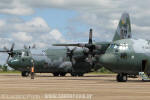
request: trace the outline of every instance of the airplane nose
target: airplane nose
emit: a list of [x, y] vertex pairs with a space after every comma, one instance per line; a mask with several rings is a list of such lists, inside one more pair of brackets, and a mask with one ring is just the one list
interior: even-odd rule
[[7, 64], [11, 66], [11, 60], [8, 60]]
[[100, 56], [99, 60], [101, 64], [113, 64], [117, 62], [117, 60], [114, 54], [104, 54]]
[[17, 59], [11, 59], [8, 61], [8, 65], [12, 66], [16, 66], [18, 64], [19, 60]]

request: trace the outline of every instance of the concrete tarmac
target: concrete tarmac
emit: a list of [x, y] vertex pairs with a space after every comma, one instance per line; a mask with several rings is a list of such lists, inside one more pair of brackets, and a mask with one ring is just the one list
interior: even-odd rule
[[150, 100], [150, 82], [142, 82], [140, 78], [131, 78], [126, 82], [116, 82], [116, 76], [115, 74], [111, 75], [110, 74], [106, 75], [107, 74], [101, 75], [96, 75], [86, 74], [85, 77], [71, 77], [68, 73], [67, 77], [54, 77], [50, 74], [37, 74], [34, 80], [30, 79], [30, 77], [24, 78], [26, 77], [21, 77], [20, 74], [0, 74], [0, 100]]

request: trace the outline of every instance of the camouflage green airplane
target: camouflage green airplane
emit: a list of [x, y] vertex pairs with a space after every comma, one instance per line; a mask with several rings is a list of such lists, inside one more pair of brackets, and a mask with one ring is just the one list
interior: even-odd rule
[[[69, 73], [73, 76], [83, 76], [84, 73], [87, 73], [96, 70], [100, 68], [93, 68], [93, 65], [92, 65], [86, 60], [87, 56], [86, 52], [87, 52], [85, 47], [84, 49], [78, 48], [73, 48], [72, 50], [67, 47], [66, 46], [67, 50], [65, 49], [37, 49], [27, 48], [27, 46], [24, 47], [24, 49], [16, 50], [14, 50], [14, 44], [12, 44], [12, 46], [10, 50], [8, 48], [4, 47], [4, 50], [1, 50], [0, 52], [5, 52], [9, 54], [7, 61], [7, 64], [14, 69], [22, 72], [22, 76], [28, 76], [31, 71], [32, 66], [34, 61], [34, 72], [37, 73], [53, 73], [54, 76], [64, 76], [67, 74], [65, 73]], [[8, 58], [12, 57], [11, 58], [11, 59]]]
[[[54, 46], [73, 46], [84, 47], [88, 48], [90, 52], [88, 54], [92, 56], [92, 58], [97, 58], [96, 60], [98, 61], [100, 65], [105, 67], [113, 72], [118, 73], [116, 80], [119, 82], [126, 82], [129, 75], [137, 75], [141, 72], [144, 72], [150, 75], [150, 41], [142, 39], [134, 39], [132, 38], [130, 21], [129, 14], [127, 13], [123, 13], [120, 20], [112, 42], [108, 42], [102, 43], [100, 42], [96, 43], [92, 43], [92, 38], [89, 43], [85, 44], [81, 43], [75, 44], [54, 44]], [[90, 38], [92, 37], [92, 34], [91, 33]], [[95, 52], [95, 51], [99, 51], [100, 52]]]

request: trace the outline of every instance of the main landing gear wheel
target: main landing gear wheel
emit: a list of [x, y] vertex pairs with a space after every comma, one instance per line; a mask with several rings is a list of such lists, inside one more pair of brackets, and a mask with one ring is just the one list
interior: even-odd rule
[[122, 74], [118, 74], [116, 78], [117, 81], [120, 82], [126, 82], [127, 80], [127, 74], [120, 73]]
[[59, 76], [59, 73], [53, 73], [53, 76]]
[[70, 73], [72, 77], [73, 76], [83, 76], [83, 73]]
[[22, 74], [21, 75], [24, 77], [25, 77], [29, 76], [29, 72], [25, 71], [24, 71], [20, 73]]
[[64, 72], [60, 73], [60, 76], [65, 76], [66, 74], [67, 73], [62, 73]]
[[78, 76], [81, 76], [79, 77], [83, 76], [83, 73], [78, 73]]
[[53, 76], [60, 76], [58, 75], [62, 76], [65, 76], [67, 74], [65, 72], [61, 72], [59, 73], [55, 72], [54, 74], [53, 72]]
[[78, 75], [75, 73], [70, 73], [72, 77], [73, 75], [73, 77], [76, 76]]

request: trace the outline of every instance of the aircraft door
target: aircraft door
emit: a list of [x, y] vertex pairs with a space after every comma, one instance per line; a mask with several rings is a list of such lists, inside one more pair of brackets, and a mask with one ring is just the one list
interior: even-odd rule
[[142, 64], [141, 69], [142, 72], [145, 72], [147, 67], [147, 60], [142, 60]]

